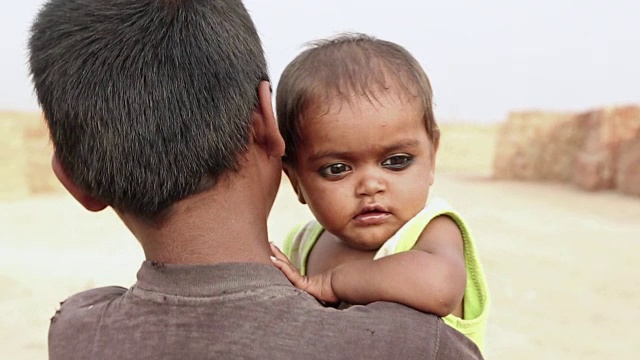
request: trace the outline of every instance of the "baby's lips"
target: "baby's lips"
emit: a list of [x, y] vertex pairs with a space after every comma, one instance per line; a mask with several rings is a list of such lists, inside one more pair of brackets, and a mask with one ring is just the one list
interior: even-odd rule
[[387, 212], [375, 211], [368, 211], [370, 212], [365, 212], [358, 215], [354, 217], [354, 220], [364, 225], [375, 225], [383, 223], [391, 214]]

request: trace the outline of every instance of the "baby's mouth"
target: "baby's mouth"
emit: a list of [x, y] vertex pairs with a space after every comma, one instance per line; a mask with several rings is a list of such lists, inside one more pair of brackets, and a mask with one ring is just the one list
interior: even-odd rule
[[356, 222], [365, 225], [375, 225], [380, 224], [386, 220], [391, 214], [391, 213], [378, 206], [365, 208], [353, 218]]

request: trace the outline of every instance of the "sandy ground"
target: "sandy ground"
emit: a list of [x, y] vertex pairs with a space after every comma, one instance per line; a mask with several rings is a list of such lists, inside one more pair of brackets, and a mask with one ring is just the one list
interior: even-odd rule
[[[486, 177], [486, 162], [476, 161], [469, 171], [462, 171], [446, 161], [441, 163], [433, 192], [446, 198], [466, 216], [478, 240], [478, 246], [492, 294], [492, 304], [485, 355], [487, 359], [640, 359], [640, 343], [636, 338], [640, 331], [640, 268], [636, 260], [640, 247], [640, 199], [609, 192], [593, 194], [585, 193], [566, 185], [490, 181]], [[106, 285], [131, 285], [143, 256], [137, 243], [111, 211], [88, 213], [64, 193], [0, 203], [0, 359], [46, 359], [48, 319], [52, 316], [59, 302], [72, 293], [92, 287]], [[270, 236], [275, 241], [281, 239], [292, 225], [310, 217], [306, 208], [297, 203], [285, 181], [270, 219]], [[465, 151], [455, 150], [464, 158]]]

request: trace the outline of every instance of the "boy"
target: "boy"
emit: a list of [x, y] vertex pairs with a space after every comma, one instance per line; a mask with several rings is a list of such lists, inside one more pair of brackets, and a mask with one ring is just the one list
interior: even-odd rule
[[308, 205], [316, 219], [290, 235], [284, 245], [284, 255], [273, 245], [274, 262], [297, 287], [307, 291], [323, 302], [333, 303], [345, 301], [351, 304], [366, 304], [378, 301], [394, 301], [443, 317], [447, 323], [466, 335], [482, 349], [489, 298], [486, 284], [470, 232], [461, 217], [442, 199], [428, 199], [429, 187], [433, 183], [439, 132], [432, 110], [432, 93], [428, 78], [415, 59], [402, 46], [363, 35], [353, 34], [319, 42], [293, 60], [284, 71], [278, 87], [276, 103], [279, 126], [285, 140], [286, 155], [283, 167], [301, 203]]
[[393, 303], [372, 304], [363, 311], [327, 311], [311, 297], [292, 286], [271, 261], [266, 222], [280, 184], [284, 142], [276, 126], [264, 53], [252, 20], [240, 0], [191, 1], [165, 0], [48, 0], [34, 21], [29, 42], [29, 62], [35, 89], [54, 143], [53, 170], [63, 185], [87, 210], [98, 211], [111, 207], [138, 240], [146, 254], [134, 285], [127, 289], [115, 286], [89, 289], [65, 300], [51, 320], [48, 341], [50, 359], [126, 359], [299, 358], [312, 359], [362, 356], [388, 358], [402, 350], [409, 357], [481, 359], [474, 344], [433, 317]]

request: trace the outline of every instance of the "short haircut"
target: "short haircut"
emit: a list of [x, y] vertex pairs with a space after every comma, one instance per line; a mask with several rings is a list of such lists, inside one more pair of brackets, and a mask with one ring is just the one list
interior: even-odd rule
[[215, 185], [229, 171], [236, 171], [250, 139], [251, 113], [258, 105], [257, 91], [260, 80], [268, 80], [267, 67], [261, 43], [254, 25], [241, 0], [196, 1], [192, 0], [48, 0], [33, 22], [29, 43], [29, 63], [36, 94], [48, 126], [56, 155], [72, 180], [85, 191], [115, 208], [142, 217], [153, 218], [179, 200]]
[[278, 83], [276, 98], [276, 108], [279, 128], [285, 141], [286, 148], [286, 161], [295, 164], [297, 151], [300, 141], [300, 125], [309, 113], [330, 105], [337, 100], [349, 102], [358, 97], [364, 97], [371, 101], [376, 101], [376, 93], [387, 90], [392, 87], [401, 91], [403, 95], [421, 107], [427, 132], [436, 147], [439, 141], [439, 130], [433, 113], [431, 85], [425, 72], [415, 58], [402, 46], [367, 35], [358, 33], [347, 33], [331, 38], [313, 42], [286, 67]]

